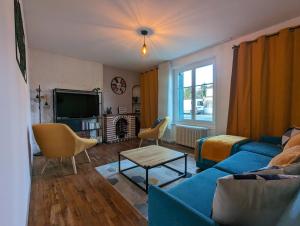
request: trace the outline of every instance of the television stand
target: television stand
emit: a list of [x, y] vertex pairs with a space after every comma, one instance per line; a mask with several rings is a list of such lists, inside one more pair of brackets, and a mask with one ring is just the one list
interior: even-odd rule
[[98, 143], [102, 143], [101, 123], [101, 118], [97, 117], [91, 117], [87, 118], [57, 118], [56, 121], [58, 123], [62, 123], [66, 124], [75, 132], [81, 137], [89, 138], [93, 138], [98, 140]]

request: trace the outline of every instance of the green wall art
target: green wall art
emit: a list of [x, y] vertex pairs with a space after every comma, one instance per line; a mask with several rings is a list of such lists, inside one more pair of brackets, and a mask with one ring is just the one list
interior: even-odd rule
[[27, 82], [26, 63], [26, 57], [25, 34], [23, 25], [23, 21], [21, 7], [20, 3], [18, 0], [14, 0], [14, 7], [15, 27], [15, 37], [16, 55], [16, 59], [18, 63], [20, 69], [24, 78], [25, 82]]

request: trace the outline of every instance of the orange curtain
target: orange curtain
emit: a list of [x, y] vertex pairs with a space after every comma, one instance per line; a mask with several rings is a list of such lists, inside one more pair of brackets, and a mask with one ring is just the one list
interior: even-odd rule
[[141, 98], [141, 128], [146, 128], [151, 127], [152, 124], [157, 117], [158, 113], [158, 69], [153, 69], [153, 70], [143, 73], [140, 76]]
[[243, 136], [249, 137], [253, 139], [258, 139], [263, 135], [269, 135], [280, 136], [289, 126], [300, 126], [300, 28], [293, 29], [285, 29], [274, 35], [261, 37], [254, 41], [241, 43], [238, 49], [234, 50], [233, 68], [231, 82], [231, 89], [227, 130], [227, 134]]

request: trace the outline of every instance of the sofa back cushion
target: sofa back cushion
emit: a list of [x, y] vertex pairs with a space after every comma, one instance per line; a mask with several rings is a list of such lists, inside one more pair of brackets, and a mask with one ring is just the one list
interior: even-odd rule
[[246, 151], [255, 153], [271, 157], [273, 157], [277, 155], [282, 152], [281, 146], [263, 142], [259, 142], [253, 141], [240, 146], [240, 151]]

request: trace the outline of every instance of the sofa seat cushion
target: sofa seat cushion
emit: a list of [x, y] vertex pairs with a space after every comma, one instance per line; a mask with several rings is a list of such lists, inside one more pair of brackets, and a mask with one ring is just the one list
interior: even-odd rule
[[214, 167], [220, 170], [227, 172], [231, 174], [238, 174], [259, 169], [267, 166], [271, 159], [272, 158], [264, 155], [257, 154], [252, 152], [244, 151], [242, 151], [215, 165]]
[[265, 155], [271, 157], [273, 157], [277, 155], [282, 151], [280, 146], [279, 146], [272, 144], [260, 142], [250, 142], [240, 146], [240, 151], [246, 151], [255, 153]]
[[210, 168], [198, 174], [187, 180], [168, 190], [167, 192], [174, 196], [185, 203], [192, 208], [201, 213], [209, 217], [211, 216], [212, 204], [215, 190], [216, 186], [216, 182], [218, 178], [229, 175], [228, 173], [218, 170], [219, 169]]

